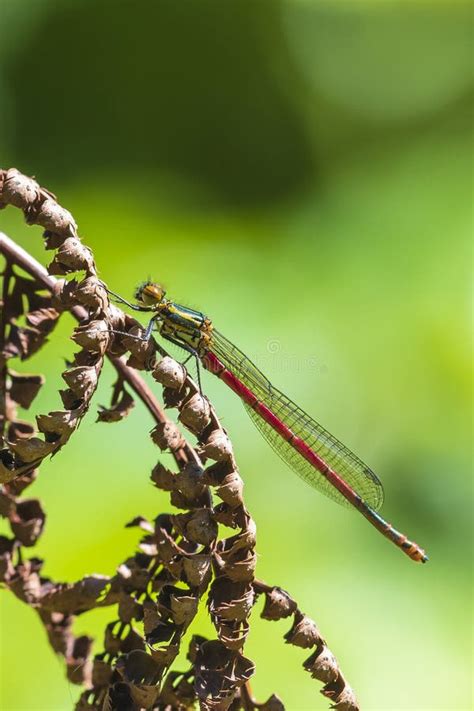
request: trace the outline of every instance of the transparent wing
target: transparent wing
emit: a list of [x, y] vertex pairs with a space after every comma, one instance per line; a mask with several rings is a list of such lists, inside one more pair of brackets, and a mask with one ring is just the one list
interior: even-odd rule
[[[374, 472], [358, 457], [273, 385], [250, 360], [246, 355], [218, 332], [213, 331], [210, 349], [228, 369], [242, 381], [294, 434], [302, 439], [340, 476], [346, 481], [371, 508], [378, 510], [382, 506], [384, 496], [382, 484]], [[306, 482], [331, 499], [345, 505], [349, 505], [345, 498], [296, 450], [286, 441], [250, 407], [246, 405], [246, 409], [254, 423], [283, 461], [299, 475]]]

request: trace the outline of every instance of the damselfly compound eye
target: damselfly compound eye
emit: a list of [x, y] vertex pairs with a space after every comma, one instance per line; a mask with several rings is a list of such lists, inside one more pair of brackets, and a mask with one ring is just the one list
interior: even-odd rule
[[137, 301], [146, 306], [152, 306], [161, 303], [164, 298], [166, 292], [159, 284], [151, 282], [146, 282], [138, 287], [135, 293], [135, 297]]

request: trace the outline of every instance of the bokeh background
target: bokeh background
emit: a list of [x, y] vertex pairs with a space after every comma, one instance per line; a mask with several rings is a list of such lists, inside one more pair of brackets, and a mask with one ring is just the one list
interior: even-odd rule
[[[272, 380], [373, 466], [386, 485], [385, 516], [428, 550], [430, 563], [422, 567], [409, 561], [359, 517], [313, 492], [279, 461], [252, 425], [238, 400], [217, 380], [206, 374], [205, 385], [232, 438], [245, 483], [246, 501], [258, 525], [259, 577], [286, 588], [319, 625], [366, 710], [471, 709], [472, 533], [470, 342], [472, 7], [467, 1], [422, 1], [199, 0], [1, 0], [0, 49], [0, 163], [37, 176], [73, 213], [108, 285], [127, 296], [147, 276], [163, 282], [174, 299], [201, 309], [269, 374]], [[38, 553], [46, 558], [46, 575], [70, 582], [92, 572], [110, 574], [134, 547], [139, 534], [122, 526], [138, 513], [151, 517], [169, 508], [167, 496], [150, 487], [148, 476], [158, 457], [146, 434], [152, 422], [139, 405], [128, 420], [116, 425], [95, 425], [92, 411], [66, 449], [45, 465], [31, 492], [42, 498], [49, 515]], [[0, 707], [5, 711], [70, 709], [78, 690], [67, 683], [33, 612], [6, 592], [0, 595]], [[261, 621], [255, 609], [246, 653], [258, 663], [253, 687], [260, 700], [277, 691], [291, 711], [328, 708], [317, 685], [299, 666], [307, 654], [282, 644], [288, 624]], [[63, 358], [73, 351], [67, 317], [48, 347], [22, 369], [44, 371], [49, 383], [34, 405], [37, 412], [57, 408]], [[27, 227], [11, 207], [0, 215], [0, 227], [46, 263], [39, 229]], [[83, 616], [76, 629], [98, 636], [113, 612], [105, 610]], [[105, 375], [95, 403], [107, 404], [113, 373]], [[197, 629], [212, 635], [211, 625], [202, 613]]]

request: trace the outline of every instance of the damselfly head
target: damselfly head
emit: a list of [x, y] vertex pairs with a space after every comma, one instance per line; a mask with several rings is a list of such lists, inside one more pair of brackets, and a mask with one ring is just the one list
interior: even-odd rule
[[140, 285], [135, 292], [135, 297], [138, 302], [145, 306], [154, 306], [159, 304], [163, 301], [166, 292], [159, 284], [149, 281], [147, 281]]

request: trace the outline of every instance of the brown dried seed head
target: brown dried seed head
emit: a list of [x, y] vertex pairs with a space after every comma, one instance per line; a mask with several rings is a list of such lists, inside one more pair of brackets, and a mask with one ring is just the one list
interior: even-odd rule
[[144, 340], [144, 330], [139, 324], [134, 324], [128, 329], [129, 336], [121, 336], [121, 344], [132, 354], [127, 363], [127, 365], [136, 369], [142, 369], [149, 368], [149, 364], [153, 362], [156, 350], [156, 346], [153, 340]]
[[44, 526], [46, 515], [38, 499], [24, 499], [18, 502], [15, 512], [10, 521], [12, 531], [18, 541], [25, 546], [32, 546], [36, 543], [42, 532]]
[[222, 576], [213, 580], [210, 591], [208, 603], [210, 614], [218, 619], [233, 621], [245, 621], [251, 610], [255, 600], [255, 593], [251, 584], [240, 582], [233, 582]]
[[108, 306], [108, 297], [107, 292], [103, 285], [96, 276], [89, 276], [81, 281], [77, 286], [74, 294], [76, 301], [86, 306], [92, 307], [101, 311], [104, 312]]
[[243, 502], [243, 482], [238, 472], [237, 471], [233, 471], [226, 475], [221, 485], [216, 490], [217, 495], [226, 503], [232, 507], [240, 506]]
[[118, 308], [115, 304], [109, 303], [107, 313], [107, 319], [110, 324], [112, 329], [117, 330], [124, 331], [125, 329], [127, 316], [122, 310]]
[[118, 615], [120, 620], [125, 623], [131, 623], [133, 619], [140, 614], [141, 607], [139, 603], [135, 599], [135, 598], [128, 594], [123, 591], [122, 590], [119, 597], [118, 610]]
[[115, 634], [116, 628], [118, 626], [116, 622], [112, 622], [107, 625], [104, 636], [104, 648], [106, 652], [115, 656], [120, 652], [122, 642], [120, 638]]
[[165, 423], [158, 423], [151, 432], [151, 437], [154, 443], [163, 451], [168, 449], [172, 451], [176, 451], [183, 446], [184, 442], [183, 438], [178, 428], [174, 423], [168, 421]]
[[57, 279], [52, 287], [53, 305], [64, 308], [67, 308], [75, 304], [75, 294], [78, 284], [75, 279], [68, 281], [64, 279]]
[[135, 403], [131, 395], [124, 389], [122, 389], [120, 397], [115, 404], [108, 408], [103, 407], [99, 405], [98, 410], [98, 421], [103, 422], [117, 422], [122, 420], [129, 415], [131, 411], [134, 407]]
[[11, 384], [9, 390], [9, 394], [12, 399], [24, 408], [28, 409], [45, 381], [44, 377], [42, 375], [17, 373], [10, 369], [9, 374], [11, 380]]
[[75, 343], [92, 352], [97, 353], [104, 354], [110, 341], [111, 336], [107, 322], [104, 320], [98, 319], [93, 320], [86, 324], [77, 327], [72, 334], [71, 338]]
[[155, 380], [164, 386], [175, 389], [179, 389], [184, 385], [186, 378], [186, 370], [184, 366], [168, 356], [165, 356], [158, 362], [153, 371], [152, 374]]
[[56, 273], [54, 267], [56, 266], [63, 270], [61, 273], [66, 273], [70, 271], [87, 270], [91, 270], [93, 266], [93, 259], [91, 251], [83, 245], [79, 238], [75, 237], [67, 237], [59, 248], [49, 269], [49, 273]]
[[225, 706], [219, 706], [212, 702], [220, 702], [227, 698], [230, 705], [236, 689], [248, 681], [255, 671], [255, 666], [252, 661], [244, 657], [237, 652], [226, 648], [224, 644], [217, 640], [202, 642], [197, 651], [195, 665], [196, 672], [195, 681], [195, 688], [200, 700], [201, 708], [225, 709]]
[[172, 471], [169, 470], [160, 463], [158, 463], [153, 469], [151, 474], [151, 478], [155, 486], [165, 491], [172, 491], [174, 487], [174, 482], [175, 476]]
[[8, 493], [6, 487], [4, 489], [3, 486], [0, 490], [0, 516], [6, 518], [11, 519], [14, 515], [16, 511], [16, 505], [15, 498]]
[[92, 675], [92, 685], [97, 688], [107, 686], [110, 682], [113, 672], [113, 671], [110, 665], [102, 659], [96, 657], [93, 662]]
[[216, 461], [222, 461], [232, 456], [233, 452], [231, 443], [228, 437], [223, 430], [216, 429], [210, 434], [206, 442], [202, 448], [203, 455]]
[[188, 595], [171, 595], [170, 601], [171, 601], [172, 620], [178, 625], [184, 625], [188, 626], [195, 616], [198, 608], [198, 599], [196, 596]]
[[203, 545], [210, 545], [217, 535], [218, 528], [216, 523], [211, 517], [210, 511], [207, 509], [198, 509], [191, 514], [186, 526], [186, 532], [187, 536], [190, 540]]
[[77, 226], [71, 213], [62, 207], [52, 198], [48, 198], [42, 203], [36, 219], [37, 223], [46, 229], [59, 235], [66, 237], [75, 237], [77, 234]]
[[329, 693], [325, 690], [323, 690], [323, 694], [329, 697], [332, 702], [332, 708], [336, 711], [361, 711], [353, 689], [348, 685], [346, 683], [343, 689], [335, 694]]
[[206, 488], [203, 479], [203, 469], [194, 462], [190, 462], [184, 466], [174, 479], [175, 485], [184, 496], [189, 500], [195, 499], [201, 495]]
[[298, 613], [295, 616], [295, 620], [292, 628], [284, 637], [287, 643], [304, 648], [308, 648], [317, 644], [321, 641], [321, 635], [313, 620], [305, 615]]
[[206, 554], [198, 554], [183, 558], [183, 568], [185, 577], [188, 584], [192, 587], [200, 587], [201, 585], [207, 587], [211, 577], [211, 557]]
[[93, 642], [93, 638], [83, 635], [74, 639], [72, 646], [66, 657], [66, 667], [67, 677], [72, 683], [80, 685], [90, 686], [92, 677], [92, 663], [91, 654]]
[[246, 621], [240, 621], [236, 622], [232, 621], [227, 623], [218, 622], [217, 629], [218, 637], [229, 650], [234, 650], [239, 651], [243, 648], [250, 630], [250, 624]]
[[75, 428], [77, 426], [79, 419], [79, 413], [72, 410], [68, 410], [66, 411], [53, 411], [45, 415], [40, 415], [36, 417], [37, 424], [39, 431], [45, 434], [66, 435], [70, 434]]
[[16, 168], [12, 168], [7, 171], [3, 187], [2, 199], [4, 203], [10, 204], [22, 209], [26, 209], [35, 203], [39, 199], [40, 193], [40, 186], [35, 180], [22, 174]]
[[311, 676], [325, 683], [330, 683], [335, 681], [340, 674], [340, 672], [336, 658], [324, 643], [319, 645], [315, 652], [304, 662], [304, 668], [311, 673]]
[[177, 528], [191, 541], [205, 545], [209, 545], [216, 539], [218, 527], [216, 523], [212, 517], [209, 509], [205, 508], [201, 508], [186, 514], [178, 514], [172, 517]]
[[16, 454], [23, 462], [28, 463], [36, 461], [44, 458], [54, 450], [55, 446], [53, 443], [48, 443], [36, 437], [32, 437], [29, 439], [23, 439], [13, 443], [9, 443], [10, 450]]
[[67, 370], [62, 373], [62, 377], [74, 393], [79, 397], [83, 397], [88, 398], [96, 388], [98, 378], [96, 368], [93, 366], [76, 366]]
[[179, 418], [181, 422], [193, 432], [199, 433], [210, 423], [210, 406], [208, 400], [198, 393], [196, 393], [185, 403], [180, 412]]
[[255, 571], [257, 563], [257, 556], [255, 552], [250, 550], [245, 551], [239, 551], [238, 555], [230, 557], [228, 560], [224, 560], [224, 574], [231, 580], [237, 582], [251, 582], [254, 578]]
[[297, 605], [295, 601], [291, 598], [287, 592], [277, 587], [273, 587], [271, 591], [265, 593], [265, 604], [261, 616], [263, 619], [270, 620], [277, 620], [288, 617], [296, 611]]

